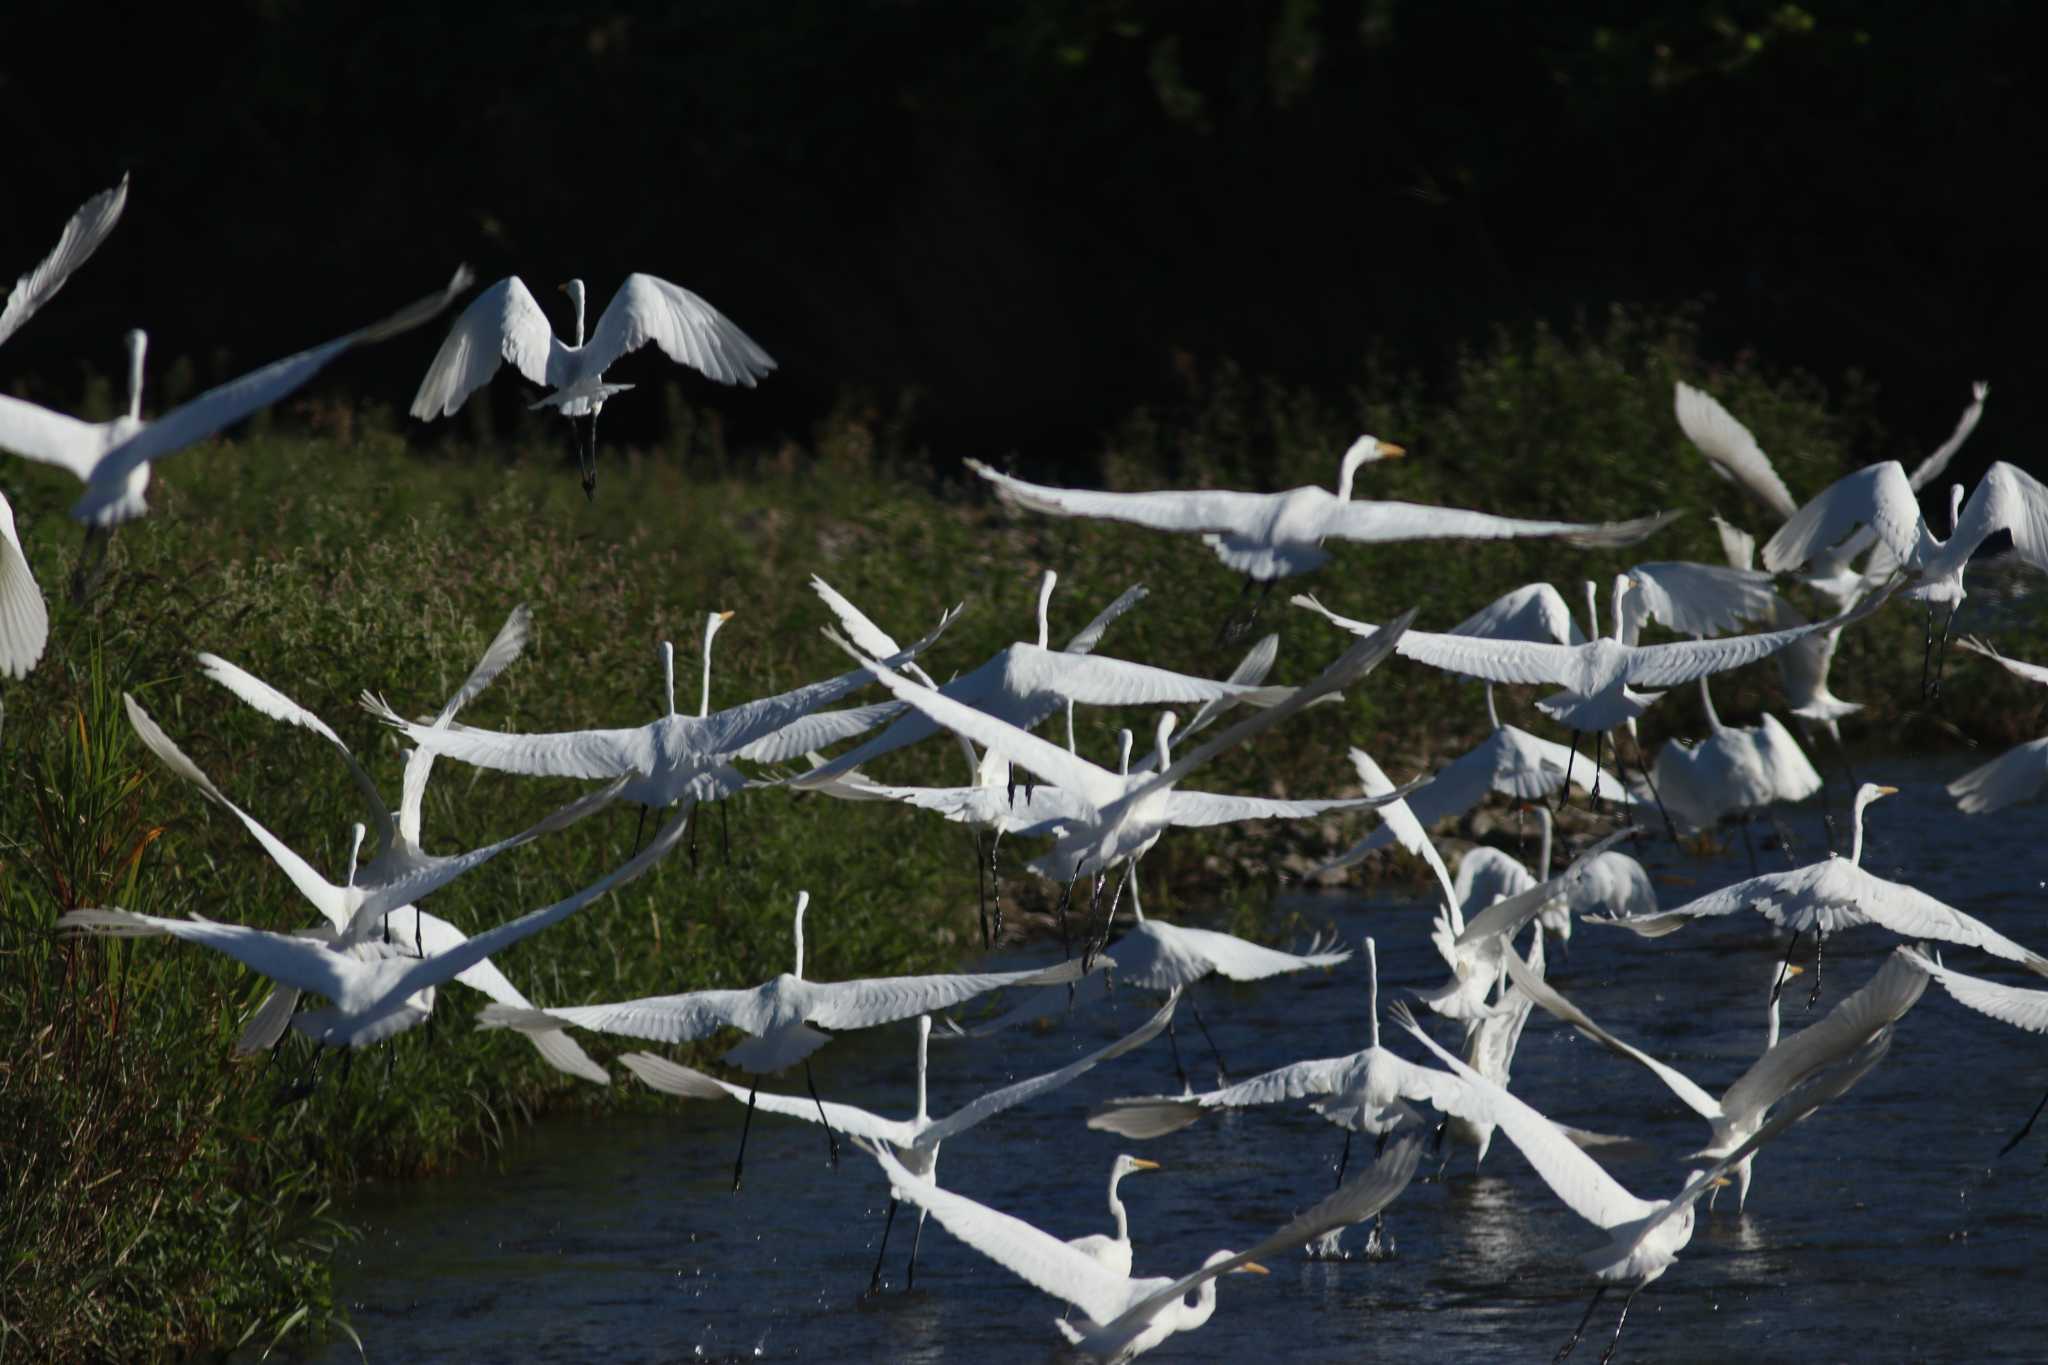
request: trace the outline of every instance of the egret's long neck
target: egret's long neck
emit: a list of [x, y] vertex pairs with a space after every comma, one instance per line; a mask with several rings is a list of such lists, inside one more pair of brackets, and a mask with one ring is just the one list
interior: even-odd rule
[[585, 339], [585, 291], [581, 281], [575, 281], [570, 290], [574, 309], [575, 321], [574, 346], [578, 348], [583, 346]]
[[1177, 717], [1171, 711], [1162, 713], [1157, 726], [1156, 745], [1159, 754], [1160, 772], [1164, 773], [1171, 765], [1170, 738], [1177, 724]]
[[1366, 456], [1371, 450], [1370, 438], [1362, 437], [1348, 448], [1341, 463], [1339, 477], [1335, 491], [1337, 502], [1349, 501], [1353, 490], [1357, 471], [1365, 461]]
[[1724, 728], [1711, 699], [1708, 677], [1702, 675], [1700, 682], [1703, 706], [1710, 732], [1718, 733]]
[[1365, 942], [1368, 959], [1369, 990], [1370, 1044], [1376, 1050], [1380, 1045], [1380, 1031], [1377, 1010], [1377, 974], [1376, 947], [1374, 939], [1368, 935]]
[[[1554, 822], [1547, 806], [1538, 803], [1536, 807], [1541, 833], [1537, 876], [1539, 881], [1549, 880], [1553, 850]], [[1597, 783], [1598, 775], [1594, 774], [1592, 780]]]
[[1964, 486], [1959, 483], [1952, 485], [1950, 492], [1950, 510], [1951, 514], [1950, 529], [1952, 539], [1959, 525], [1960, 515], [1964, 502]]
[[1497, 711], [1493, 685], [1490, 681], [1485, 684], [1485, 693], [1487, 709], [1490, 724], [1493, 731], [1499, 731], [1502, 727]]
[[1057, 578], [1056, 572], [1048, 568], [1043, 575], [1037, 603], [1037, 644], [1040, 649], [1049, 648], [1049, 603]]
[[352, 846], [348, 866], [348, 873], [345, 885], [353, 886], [357, 872], [360, 852], [366, 837], [366, 828], [362, 823], [355, 823], [352, 828]]
[[1779, 991], [1774, 990], [1769, 997], [1766, 1038], [1764, 1051], [1768, 1052], [1778, 1044], [1781, 1026], [1779, 1007]]
[[799, 979], [803, 979], [804, 963], [804, 947], [803, 922], [809, 898], [808, 891], [799, 891], [797, 899], [794, 918], [794, 964], [792, 974]]
[[1109, 1207], [1114, 1221], [1115, 1231], [1115, 1240], [1119, 1242], [1128, 1242], [1128, 1225], [1127, 1212], [1118, 1195], [1118, 1185], [1127, 1171], [1120, 1167], [1112, 1175], [1109, 1186]]
[[1130, 770], [1130, 760], [1133, 749], [1134, 738], [1130, 729], [1120, 729], [1119, 734], [1119, 775], [1128, 777]]
[[931, 1027], [930, 1014], [923, 1014], [918, 1019], [918, 1042], [916, 1084], [916, 1121], [921, 1125], [928, 1120], [927, 1095], [928, 1046]]
[[667, 716], [676, 716], [674, 682], [674, 658], [672, 641], [663, 640], [660, 646], [664, 672]]
[[715, 635], [723, 618], [714, 612], [708, 617], [703, 637], [701, 671], [700, 718], [708, 717], [712, 646]]
[[1864, 844], [1864, 820], [1865, 812], [1870, 802], [1866, 796], [1859, 794], [1853, 813], [1853, 828], [1850, 861], [1853, 866], [1859, 866]]
[[1597, 584], [1588, 580], [1585, 585], [1588, 613], [1588, 640], [1600, 639], [1597, 605]]
[[147, 343], [146, 333], [138, 329], [130, 331], [127, 335], [129, 366], [128, 384], [129, 388], [129, 401], [128, 416], [133, 421], [140, 421], [144, 375], [144, 365]]

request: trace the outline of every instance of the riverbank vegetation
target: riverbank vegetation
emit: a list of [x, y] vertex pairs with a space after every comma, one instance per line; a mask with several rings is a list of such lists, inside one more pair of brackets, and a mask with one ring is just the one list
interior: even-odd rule
[[[518, 1035], [470, 1028], [476, 997], [444, 990], [436, 1023], [284, 1100], [307, 1055], [290, 1040], [272, 1062], [233, 1060], [230, 1047], [266, 985], [219, 955], [163, 941], [59, 941], [50, 927], [62, 911], [101, 904], [295, 930], [315, 919], [239, 825], [161, 767], [132, 739], [119, 700], [132, 692], [223, 790], [331, 876], [343, 869], [361, 800], [324, 741], [256, 714], [196, 673], [193, 651], [220, 652], [325, 717], [396, 802], [400, 748], [355, 702], [369, 688], [409, 715], [438, 708], [517, 602], [536, 615], [528, 651], [462, 718], [479, 726], [533, 731], [644, 723], [666, 706], [656, 644], [677, 642], [679, 707], [694, 706], [703, 614], [733, 609], [712, 661], [711, 705], [722, 707], [845, 670], [807, 578], [818, 573], [904, 640], [959, 601], [967, 610], [926, 660], [941, 676], [1031, 633], [1038, 574], [1058, 570], [1052, 634], [1061, 641], [1133, 582], [1153, 595], [1105, 637], [1104, 652], [1220, 677], [1235, 659], [1215, 638], [1242, 589], [1197, 541], [998, 507], [954, 457], [1004, 458], [1001, 436], [953, 453], [909, 447], [904, 404], [848, 398], [806, 438], [738, 450], [672, 390], [660, 449], [603, 448], [596, 501], [581, 496], [561, 422], [530, 423], [507, 442], [421, 459], [387, 411], [302, 406], [256, 432], [165, 462], [146, 518], [113, 537], [102, 584], [82, 610], [64, 592], [80, 543], [62, 476], [11, 463], [9, 492], [53, 614], [50, 652], [27, 681], [0, 689], [0, 1147], [0, 1354], [125, 1358], [344, 1329], [327, 1272], [334, 1196], [365, 1176], [414, 1177], [471, 1158], [545, 1108], [646, 1103], [629, 1083], [601, 1089], [544, 1069]], [[1504, 334], [1469, 352], [1446, 388], [1369, 361], [1346, 391], [1292, 389], [1226, 368], [1186, 374], [1180, 399], [1133, 412], [1100, 439], [1099, 477], [1111, 487], [1327, 485], [1341, 450], [1362, 430], [1404, 442], [1414, 457], [1366, 471], [1361, 494], [1585, 521], [1681, 507], [1688, 517], [1636, 550], [1597, 555], [1545, 544], [1347, 547], [1307, 587], [1343, 614], [1378, 620], [1420, 603], [1422, 626], [1442, 629], [1512, 585], [1547, 576], [1569, 597], [1638, 558], [1719, 560], [1708, 511], [1770, 529], [1686, 444], [1670, 414], [1673, 378], [1705, 383], [1753, 428], [1798, 496], [1876, 458], [1916, 458], [1947, 433], [1879, 430], [1864, 386], [1699, 361], [1684, 324], [1618, 314], [1583, 332]], [[573, 1003], [758, 981], [786, 968], [793, 894], [811, 890], [809, 969], [821, 977], [934, 969], [977, 952], [975, 871], [961, 830], [909, 811], [762, 789], [703, 811], [690, 851], [498, 961], [538, 1004]], [[1397, 660], [1344, 698], [1219, 764], [1204, 785], [1301, 796], [1356, 791], [1344, 748], [1363, 743], [1400, 779], [1471, 741], [1485, 725], [1478, 688]], [[1998, 670], [1965, 660], [1939, 717], [1919, 710], [1920, 615], [1897, 605], [1844, 640], [1835, 685], [1870, 708], [1844, 729], [1888, 748], [2031, 737], [2041, 704]], [[1368, 822], [1336, 819], [1168, 838], [1146, 861], [1148, 904], [1284, 938], [1261, 914], [1274, 877], [1348, 844]], [[472, 931], [568, 894], [621, 862], [635, 841], [637, 808], [620, 808], [512, 853], [435, 896], [428, 907]], [[427, 793], [425, 844], [439, 852], [501, 838], [575, 790], [442, 762]], [[1274, 594], [1253, 633], [1280, 632], [1279, 681], [1307, 679], [1345, 640]], [[952, 748], [927, 744], [876, 765], [875, 776], [956, 781]], [[1779, 704], [1768, 667], [1744, 670], [1716, 693], [1724, 716]], [[1042, 924], [1052, 896], [1027, 882], [1013, 850], [1005, 883], [1018, 933]], [[1685, 694], [1652, 712], [1646, 738], [1695, 732], [1698, 702]], [[1100, 758], [1138, 715], [1082, 714], [1080, 744]], [[626, 1047], [587, 1038], [601, 1063]]]

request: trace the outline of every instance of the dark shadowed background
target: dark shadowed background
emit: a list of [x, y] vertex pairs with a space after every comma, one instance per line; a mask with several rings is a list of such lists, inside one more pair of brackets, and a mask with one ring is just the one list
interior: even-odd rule
[[[162, 358], [190, 357], [182, 376], [155, 369], [150, 403], [354, 326], [434, 286], [463, 258], [486, 280], [519, 272], [568, 327], [557, 281], [579, 273], [600, 307], [628, 270], [659, 273], [701, 293], [761, 340], [784, 368], [755, 394], [686, 385], [746, 439], [801, 439], [834, 402], [871, 402], [900, 413], [938, 461], [980, 453], [1052, 470], [1090, 457], [1093, 437], [1132, 405], [1181, 390], [1222, 360], [1287, 383], [1344, 384], [1370, 357], [1435, 378], [1494, 327], [1599, 315], [1611, 304], [1695, 305], [1708, 357], [1752, 350], [1838, 386], [1860, 371], [1883, 427], [1938, 440], [1980, 377], [1994, 381], [1993, 417], [1960, 464], [2029, 458], [2018, 434], [2036, 429], [2043, 127], [2032, 7], [2019, 3], [1486, 3], [858, 0], [701, 4], [348, 6], [290, 2], [145, 7], [118, 18], [68, 0], [15, 0], [0, 18], [0, 113], [11, 149], [0, 274], [28, 268], [79, 201], [133, 171], [129, 216], [101, 257], [7, 351], [4, 385], [75, 403], [85, 371], [118, 372], [122, 329], [146, 325]], [[352, 359], [324, 384], [403, 410], [438, 337], [421, 335]], [[663, 406], [643, 402], [606, 414], [615, 440], [657, 440]], [[489, 395], [501, 422], [530, 395], [503, 381]], [[673, 377], [644, 356], [614, 372], [628, 381]]]

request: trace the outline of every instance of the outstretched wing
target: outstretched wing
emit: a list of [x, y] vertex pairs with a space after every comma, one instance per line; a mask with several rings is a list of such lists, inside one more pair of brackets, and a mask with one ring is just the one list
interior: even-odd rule
[[36, 267], [19, 278], [0, 312], [0, 344], [2, 344], [62, 288], [68, 277], [96, 251], [118, 222], [125, 205], [130, 178], [125, 173], [120, 184], [89, 199], [67, 223], [55, 248]]
[[647, 274], [637, 273], [628, 275], [597, 322], [586, 345], [575, 354], [576, 378], [594, 378], [623, 356], [652, 341], [673, 361], [690, 366], [717, 382], [753, 387], [757, 379], [777, 369], [777, 363], [736, 325], [701, 297], [672, 283]]
[[215, 388], [173, 410], [109, 451], [94, 469], [85, 492], [71, 509], [75, 519], [101, 525], [113, 524], [140, 515], [142, 510], [127, 493], [128, 474], [142, 465], [157, 461], [209, 436], [292, 393], [343, 352], [423, 324], [443, 310], [473, 279], [467, 266], [459, 268], [446, 287], [370, 325], [271, 364]]
[[1257, 529], [1269, 509], [1271, 495], [1217, 490], [1168, 491], [1125, 493], [1059, 488], [1031, 483], [999, 472], [979, 461], [968, 459], [965, 465], [990, 483], [1004, 501], [1045, 513], [1122, 521], [1168, 531], [1247, 531]]
[[48, 633], [47, 609], [20, 545], [11, 507], [4, 494], [0, 494], [0, 676], [23, 677], [34, 667], [44, 651]]
[[1701, 451], [1717, 474], [1739, 486], [1782, 519], [1792, 517], [1798, 505], [1766, 455], [1747, 428], [1710, 395], [1681, 381], [1675, 383], [1674, 404], [1677, 420], [1690, 441]]
[[555, 358], [562, 349], [540, 304], [516, 275], [488, 287], [459, 315], [421, 382], [409, 412], [421, 421], [454, 414], [472, 392], [489, 382], [504, 361], [510, 361], [521, 374], [534, 384], [557, 385], [567, 381], [562, 362]]

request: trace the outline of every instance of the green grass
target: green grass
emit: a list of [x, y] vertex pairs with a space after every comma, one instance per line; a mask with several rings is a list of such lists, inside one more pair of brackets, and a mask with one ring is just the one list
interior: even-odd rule
[[[803, 445], [738, 455], [671, 389], [672, 451], [606, 451], [597, 502], [582, 498], [555, 424], [523, 429], [519, 445], [421, 457], [376, 413], [303, 409], [259, 432], [168, 461], [151, 493], [152, 515], [115, 536], [104, 584], [85, 612], [64, 600], [79, 541], [62, 478], [11, 462], [9, 492], [52, 609], [52, 647], [36, 674], [1, 693], [0, 760], [0, 1153], [7, 1260], [0, 1264], [0, 1352], [80, 1358], [143, 1355], [337, 1329], [324, 1252], [342, 1232], [326, 1213], [333, 1194], [365, 1175], [418, 1175], [473, 1156], [543, 1108], [648, 1103], [628, 1084], [597, 1089], [546, 1071], [519, 1036], [467, 1027], [476, 998], [452, 987], [439, 1019], [291, 1104], [276, 1099], [297, 1050], [271, 1068], [229, 1060], [232, 1041], [265, 986], [220, 956], [172, 942], [59, 942], [49, 927], [64, 909], [107, 904], [293, 930], [315, 918], [237, 824], [162, 770], [129, 735], [118, 697], [130, 690], [224, 790], [330, 875], [343, 868], [359, 799], [325, 742], [252, 713], [194, 671], [193, 650], [219, 652], [283, 689], [335, 725], [395, 802], [400, 749], [354, 702], [368, 687], [408, 714], [436, 709], [518, 601], [535, 608], [531, 647], [462, 719], [520, 731], [643, 724], [663, 706], [656, 643], [678, 642], [679, 704], [694, 706], [702, 614], [737, 610], [716, 644], [713, 705], [728, 705], [846, 669], [805, 580], [819, 573], [905, 640], [962, 599], [969, 609], [928, 660], [937, 672], [968, 668], [1030, 628], [1039, 571], [1059, 570], [1053, 632], [1061, 640], [1133, 581], [1155, 595], [1109, 634], [1104, 652], [1219, 676], [1235, 659], [1214, 640], [1241, 587], [1196, 540], [1012, 511], [904, 440], [903, 423], [851, 402]], [[1446, 394], [1372, 363], [1346, 394], [1295, 392], [1228, 371], [1194, 378], [1183, 403], [1134, 413], [1102, 442], [1101, 473], [1111, 487], [1328, 484], [1339, 452], [1362, 429], [1405, 443], [1414, 457], [1366, 471], [1362, 494], [1588, 520], [1684, 507], [1690, 517], [1638, 551], [1594, 555], [1543, 544], [1345, 548], [1307, 586], [1343, 614], [1378, 620], [1420, 603], [1422, 626], [1444, 628], [1510, 586], [1547, 575], [1569, 593], [1639, 558], [1717, 558], [1708, 509], [1768, 530], [1683, 442], [1669, 413], [1673, 377], [1705, 382], [1755, 429], [1795, 492], [1808, 495], [1854, 464], [1918, 451], [1869, 427], [1854, 384], [1835, 403], [1809, 379], [1696, 363], [1684, 327], [1616, 314], [1596, 334], [1503, 336], [1473, 353]], [[926, 969], [956, 962], [975, 945], [975, 884], [964, 833], [915, 813], [766, 789], [728, 802], [730, 861], [711, 815], [692, 859], [682, 856], [497, 961], [540, 1004], [572, 1003], [757, 981], [786, 968], [792, 896], [812, 890], [808, 968], [819, 977]], [[1399, 662], [1204, 776], [1215, 789], [1302, 795], [1353, 791], [1346, 746], [1370, 747], [1399, 778], [1473, 740], [1485, 723], [1477, 687]], [[1258, 931], [1276, 868], [1339, 849], [1364, 826], [1335, 819], [1166, 839], [1147, 861], [1148, 905]], [[433, 898], [431, 909], [473, 931], [570, 893], [625, 858], [638, 814], [629, 808], [512, 853]], [[1897, 745], [1948, 739], [1916, 712], [1919, 618], [1897, 608], [1849, 637], [1836, 670], [1840, 691], [1873, 704], [1849, 729]], [[439, 852], [500, 838], [578, 790], [443, 763], [427, 795], [424, 841]], [[1991, 744], [2039, 732], [2039, 699], [1974, 660], [1944, 724]], [[1305, 680], [1347, 643], [1280, 595], [1259, 624], [1283, 636], [1278, 681]], [[954, 751], [929, 744], [874, 765], [883, 779], [956, 780]], [[1773, 673], [1757, 667], [1716, 688], [1723, 714], [1740, 719], [1775, 699]], [[1111, 755], [1120, 723], [1150, 734], [1145, 716], [1083, 713], [1083, 751]], [[1649, 739], [1698, 726], [1689, 694], [1653, 711]], [[1052, 898], [1017, 876], [1015, 923], [1029, 927]], [[587, 1038], [600, 1062], [632, 1045]]]

